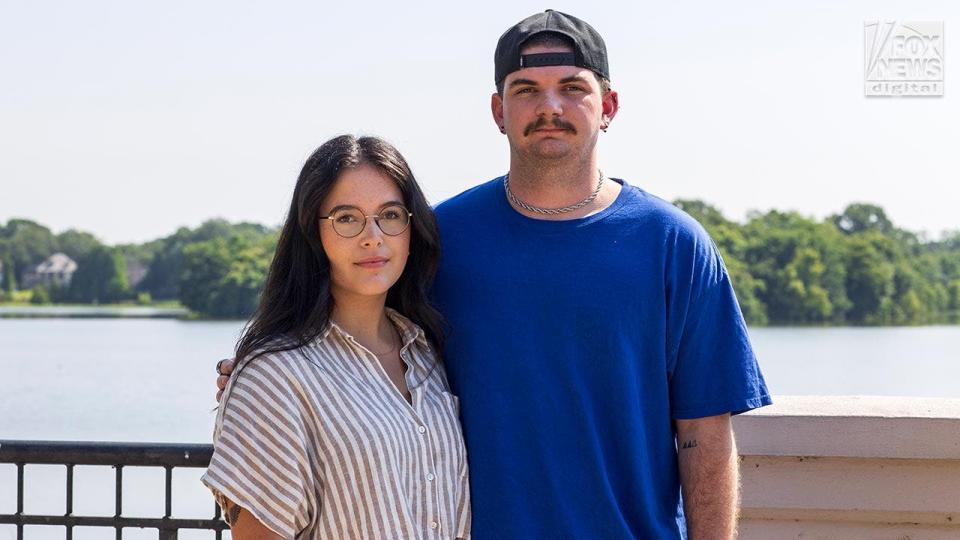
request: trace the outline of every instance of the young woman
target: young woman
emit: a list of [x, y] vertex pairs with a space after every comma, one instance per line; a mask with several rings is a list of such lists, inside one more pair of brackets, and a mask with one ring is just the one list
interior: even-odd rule
[[202, 480], [214, 493], [237, 540], [256, 538], [404, 539], [469, 537], [469, 496], [466, 457], [458, 420], [458, 400], [449, 391], [437, 353], [442, 338], [439, 315], [426, 300], [440, 254], [435, 219], [405, 160], [394, 147], [377, 138], [344, 136], [327, 141], [307, 160], [299, 177], [257, 312], [253, 316], [237, 346], [238, 363], [223, 394], [216, 422], [213, 458]]

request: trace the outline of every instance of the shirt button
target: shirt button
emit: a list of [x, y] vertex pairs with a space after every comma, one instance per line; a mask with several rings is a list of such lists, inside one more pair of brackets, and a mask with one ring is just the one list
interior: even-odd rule
[[422, 434], [426, 432], [426, 428], [425, 427], [421, 425], [422, 426], [418, 426], [417, 431]]
[[435, 475], [431, 473], [428, 473], [426, 476], [427, 480], [432, 482], [435, 478]]
[[433, 529], [437, 529], [439, 525], [438, 524], [437, 522], [433, 521], [431, 522], [430, 523], [430, 528]]

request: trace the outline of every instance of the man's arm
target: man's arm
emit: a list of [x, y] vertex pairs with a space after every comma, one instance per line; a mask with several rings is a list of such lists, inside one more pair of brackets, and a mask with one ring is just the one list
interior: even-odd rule
[[738, 460], [730, 414], [676, 421], [680, 476], [689, 540], [730, 540], [736, 537], [736, 523], [739, 511], [739, 491]]

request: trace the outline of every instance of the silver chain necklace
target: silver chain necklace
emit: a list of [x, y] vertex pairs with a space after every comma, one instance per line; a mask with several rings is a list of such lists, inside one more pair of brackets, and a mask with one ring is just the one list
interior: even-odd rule
[[579, 209], [595, 200], [601, 189], [604, 179], [603, 172], [598, 170], [599, 174], [599, 180], [596, 189], [586, 198], [574, 204], [559, 208], [546, 208], [534, 206], [527, 203], [518, 198], [511, 190], [509, 184], [509, 171], [504, 178], [504, 186], [506, 194], [509, 200], [517, 206], [529, 212], [544, 215], [557, 215], [567, 213]]

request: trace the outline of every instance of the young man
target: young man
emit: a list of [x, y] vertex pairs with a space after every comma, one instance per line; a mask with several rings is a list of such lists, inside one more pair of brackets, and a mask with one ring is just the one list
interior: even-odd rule
[[605, 177], [600, 170], [596, 141], [617, 116], [618, 94], [610, 88], [605, 44], [596, 30], [575, 17], [549, 10], [523, 20], [502, 34], [495, 53], [496, 92], [491, 98], [492, 117], [511, 145], [510, 172], [438, 205], [443, 257], [433, 296], [450, 329], [444, 356], [452, 389], [461, 399], [461, 415], [469, 457], [473, 508], [473, 538], [538, 539], [729, 539], [734, 535], [738, 502], [737, 457], [729, 415], [771, 403], [728, 277], [717, 250], [702, 227], [680, 210], [624, 181]]

